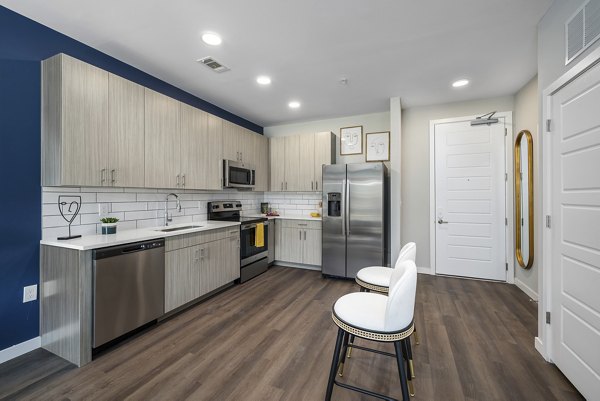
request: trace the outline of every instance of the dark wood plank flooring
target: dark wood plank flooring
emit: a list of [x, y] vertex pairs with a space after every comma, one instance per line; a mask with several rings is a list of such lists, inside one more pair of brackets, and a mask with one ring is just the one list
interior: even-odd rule
[[[275, 266], [265, 274], [245, 284], [236, 286], [146, 331], [103, 353], [88, 365], [78, 369], [43, 350], [38, 350], [0, 365], [0, 399], [21, 400], [183, 400], [323, 400], [337, 330], [330, 317], [331, 306], [339, 296], [358, 289], [352, 281], [325, 279], [317, 272]], [[421, 345], [413, 346], [416, 373], [414, 401], [447, 400], [489, 400], [566, 401], [583, 399], [555, 366], [545, 362], [533, 347], [536, 330], [536, 305], [513, 285], [420, 275], [415, 319], [421, 338]], [[355, 349], [347, 363], [343, 380], [400, 398], [397, 367], [391, 358]], [[367, 400], [371, 398], [336, 387], [333, 396], [335, 400]], [[394, 352], [391, 344], [380, 344], [378, 348]]]

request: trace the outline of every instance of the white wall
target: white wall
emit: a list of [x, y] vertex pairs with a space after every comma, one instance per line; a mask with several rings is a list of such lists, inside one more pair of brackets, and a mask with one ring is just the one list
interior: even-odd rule
[[480, 100], [410, 108], [403, 110], [402, 115], [402, 162], [401, 169], [402, 193], [401, 238], [404, 243], [411, 241], [417, 243], [417, 256], [416, 263], [418, 267], [425, 268], [431, 267], [430, 256], [429, 203], [430, 199], [429, 188], [429, 125], [431, 120], [484, 114], [493, 111], [512, 111], [514, 104], [513, 96], [502, 97]]
[[534, 146], [534, 215], [534, 244], [534, 262], [531, 268], [526, 270], [519, 266], [517, 262], [515, 265], [515, 284], [535, 300], [537, 300], [538, 290], [538, 272], [541, 267], [542, 233], [537, 230], [537, 223], [543, 218], [542, 214], [541, 178], [539, 160], [539, 149], [537, 145], [540, 141], [538, 125], [539, 115], [538, 111], [539, 109], [537, 75], [521, 89], [515, 96], [514, 116], [513, 120], [514, 124], [514, 131], [513, 144], [515, 136], [522, 130], [529, 130], [532, 134]]

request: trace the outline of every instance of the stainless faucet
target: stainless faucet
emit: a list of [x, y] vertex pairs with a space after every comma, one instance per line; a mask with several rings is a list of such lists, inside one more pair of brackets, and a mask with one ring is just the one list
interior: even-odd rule
[[172, 214], [170, 218], [168, 212], [168, 207], [169, 197], [171, 196], [175, 197], [176, 203], [176, 207], [178, 211], [181, 211], [181, 206], [180, 202], [179, 197], [177, 194], [173, 193], [169, 193], [166, 198], [165, 205], [164, 217], [165, 221], [165, 226], [168, 226], [168, 223], [172, 221]]

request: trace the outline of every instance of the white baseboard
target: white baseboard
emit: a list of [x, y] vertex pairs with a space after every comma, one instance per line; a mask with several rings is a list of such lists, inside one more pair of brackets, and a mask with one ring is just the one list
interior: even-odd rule
[[534, 346], [536, 350], [537, 351], [538, 351], [547, 362], [551, 362], [547, 357], [547, 355], [546, 355], [543, 343], [539, 337], [535, 337], [534, 342]]
[[10, 347], [0, 351], [0, 364], [12, 359], [41, 347], [41, 337], [36, 337], [16, 345]]
[[519, 279], [515, 277], [514, 284], [532, 299], [537, 302], [538, 300], [538, 293], [536, 292]]
[[434, 273], [430, 267], [417, 267], [417, 272], [420, 274], [435, 275]]

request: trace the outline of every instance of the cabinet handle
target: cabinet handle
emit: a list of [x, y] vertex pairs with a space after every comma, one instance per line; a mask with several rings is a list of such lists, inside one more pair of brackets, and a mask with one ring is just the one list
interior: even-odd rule
[[116, 181], [115, 175], [116, 171], [117, 170], [113, 169], [111, 171], [111, 182], [112, 186], [114, 186]]
[[306, 230], [304, 230], [304, 239], [306, 242], [306, 234], [307, 236]]
[[285, 183], [285, 190], [287, 191], [288, 186], [286, 181]]
[[176, 180], [176, 185], [179, 189], [180, 183], [180, 175], [177, 175], [176, 178], [177, 182]]
[[302, 230], [299, 230], [299, 239], [301, 242], [302, 238]]
[[315, 190], [318, 190], [318, 181], [315, 181]]
[[283, 192], [283, 182], [281, 182], [281, 189]]
[[311, 190], [314, 190], [314, 183], [315, 182], [311, 181]]
[[182, 177], [182, 185], [185, 189], [186, 183], [185, 176], [186, 178], [185, 173]]
[[106, 180], [105, 177], [106, 169], [102, 169], [101, 172], [101, 185], [103, 185]]
[[243, 152], [240, 152], [240, 161], [243, 161]]
[[238, 152], [240, 151], [236, 152], [236, 161], [240, 161], [240, 152]]

